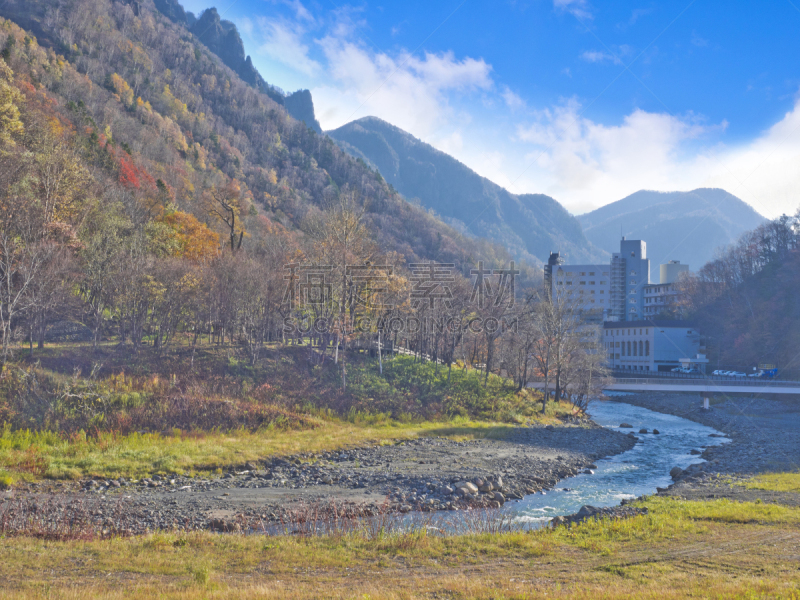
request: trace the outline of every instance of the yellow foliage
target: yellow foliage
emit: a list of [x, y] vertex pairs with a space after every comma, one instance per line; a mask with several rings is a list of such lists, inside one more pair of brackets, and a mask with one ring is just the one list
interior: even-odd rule
[[195, 142], [193, 145], [193, 150], [195, 158], [196, 166], [201, 170], [205, 170], [207, 167], [206, 162], [208, 155], [207, 151], [199, 143]]
[[20, 118], [20, 114], [19, 105], [21, 105], [24, 99], [21, 93], [13, 84], [13, 70], [6, 64], [4, 60], [0, 59], [0, 145], [11, 146], [15, 145], [14, 137], [21, 135], [23, 132], [23, 124]]
[[121, 77], [117, 73], [113, 73], [110, 77], [110, 84], [117, 96], [125, 107], [129, 107], [133, 105], [133, 91], [127, 82]]
[[161, 221], [172, 230], [177, 249], [174, 255], [193, 260], [200, 260], [214, 256], [219, 252], [220, 236], [198, 220], [191, 214], [179, 211], [175, 211], [164, 216]]

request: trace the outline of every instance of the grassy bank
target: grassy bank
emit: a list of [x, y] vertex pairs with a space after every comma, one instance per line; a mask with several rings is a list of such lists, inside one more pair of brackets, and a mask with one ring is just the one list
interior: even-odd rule
[[423, 531], [390, 535], [363, 531], [340, 536], [303, 538], [199, 534], [156, 534], [146, 537], [89, 542], [44, 542], [27, 538], [7, 538], [0, 547], [0, 580], [5, 582], [0, 595], [7, 597], [71, 596], [222, 598], [253, 596], [272, 598], [431, 598], [529, 598], [538, 597], [601, 598], [766, 597], [799, 598], [800, 584], [796, 550], [800, 537], [800, 509], [770, 505], [727, 501], [693, 502], [654, 498], [644, 502], [650, 513], [627, 520], [592, 522], [568, 529], [440, 537]]
[[769, 473], [756, 476], [741, 483], [747, 489], [771, 491], [800, 493], [800, 473]]
[[318, 419], [313, 429], [284, 431], [267, 429], [254, 432], [243, 429], [225, 432], [194, 432], [164, 436], [160, 434], [140, 434], [118, 435], [108, 432], [89, 437], [84, 435], [65, 436], [50, 432], [12, 431], [7, 429], [0, 436], [0, 485], [4, 475], [18, 481], [34, 480], [40, 477], [55, 479], [76, 479], [81, 477], [136, 478], [157, 474], [184, 473], [206, 473], [234, 467], [242, 467], [245, 463], [275, 456], [339, 449], [368, 444], [383, 444], [424, 436], [441, 436], [453, 439], [471, 439], [502, 436], [508, 426], [504, 424], [457, 419], [447, 422], [402, 423], [388, 419], [376, 422], [364, 421], [352, 423], [338, 419]]
[[505, 424], [553, 420], [573, 412], [569, 403], [549, 403], [547, 414], [541, 414], [540, 395], [528, 390], [517, 391], [507, 380], [491, 374], [487, 381], [475, 370], [452, 369], [400, 355], [384, 361], [383, 375], [375, 359], [356, 353], [348, 354], [347, 389], [341, 386], [340, 366], [329, 359], [321, 363], [309, 346], [271, 347], [255, 366], [240, 361], [235, 348], [204, 346], [197, 351], [194, 362], [180, 349], [164, 357], [143, 352], [135, 356], [107, 344], [94, 353], [82, 345], [61, 345], [38, 351], [36, 362], [9, 366], [0, 383], [0, 489], [10, 483], [41, 478], [74, 479], [82, 477], [135, 478], [156, 474], [214, 472], [272, 456], [321, 451], [428, 435], [469, 438], [501, 435]]

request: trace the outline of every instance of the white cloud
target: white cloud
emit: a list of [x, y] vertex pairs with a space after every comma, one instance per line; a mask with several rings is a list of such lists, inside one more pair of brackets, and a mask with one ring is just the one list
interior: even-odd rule
[[377, 116], [421, 138], [426, 138], [448, 126], [450, 119], [454, 116], [449, 99], [453, 92], [464, 93], [492, 89], [491, 66], [481, 59], [466, 58], [458, 60], [453, 53], [429, 54], [419, 57], [404, 52], [394, 56], [384, 53], [376, 53], [338, 37], [328, 36], [318, 41], [327, 61], [329, 82], [312, 90], [320, 121], [325, 129], [336, 128], [354, 119], [369, 115]]
[[520, 109], [525, 107], [525, 102], [519, 95], [515, 93], [507, 86], [503, 86], [503, 90], [501, 94], [506, 104], [510, 109], [515, 110]]
[[312, 77], [318, 74], [321, 69], [321, 65], [309, 56], [310, 48], [302, 39], [304, 31], [296, 24], [281, 20], [276, 20], [259, 17], [258, 23], [263, 40], [258, 49], [260, 53], [305, 75]]
[[615, 64], [622, 64], [622, 61], [618, 57], [607, 52], [594, 50], [583, 52], [580, 56], [582, 60], [592, 63], [599, 63], [607, 61], [613, 62]]
[[244, 17], [237, 20], [236, 23], [239, 29], [247, 35], [252, 35], [254, 27], [251, 19], [247, 17]]
[[[615, 125], [598, 123], [580, 114], [581, 106], [574, 99], [538, 113], [536, 120], [519, 127], [514, 140], [497, 146], [490, 156], [475, 149], [468, 131], [464, 134], [464, 156], [456, 156], [481, 174], [517, 193], [540, 192], [553, 196], [574, 213], [581, 213], [620, 199], [640, 189], [668, 191], [694, 189], [700, 187], [720, 187], [741, 198], [767, 217], [795, 212], [800, 204], [800, 169], [800, 97], [794, 108], [777, 123], [750, 142], [738, 145], [723, 144], [727, 121], [709, 125], [695, 115], [678, 116], [634, 110]], [[524, 160], [515, 160], [521, 150]]]
[[579, 19], [591, 19], [592, 15], [589, 9], [588, 2], [585, 0], [553, 0], [554, 8], [558, 10], [569, 12]]

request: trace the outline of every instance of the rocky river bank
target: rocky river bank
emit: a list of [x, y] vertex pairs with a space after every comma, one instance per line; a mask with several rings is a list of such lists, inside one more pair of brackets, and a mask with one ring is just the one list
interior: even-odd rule
[[546, 493], [565, 477], [591, 471], [596, 460], [626, 451], [635, 444], [635, 438], [597, 425], [586, 419], [569, 424], [511, 428], [504, 438], [457, 441], [439, 437], [428, 437], [389, 445], [347, 449], [341, 451], [266, 458], [260, 462], [246, 464], [214, 478], [196, 477], [174, 473], [136, 481], [92, 479], [60, 486], [46, 482], [5, 493], [0, 499], [0, 527], [13, 531], [13, 524], [33, 519], [43, 527], [67, 527], [69, 523], [87, 522], [108, 531], [138, 533], [160, 529], [205, 529], [230, 530], [256, 523], [284, 523], [328, 511], [365, 515], [393, 512], [457, 510], [498, 507], [529, 494]]

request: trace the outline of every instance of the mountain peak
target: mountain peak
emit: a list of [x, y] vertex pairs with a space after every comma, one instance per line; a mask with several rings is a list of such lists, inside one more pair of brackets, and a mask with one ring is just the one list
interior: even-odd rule
[[466, 234], [486, 237], [503, 244], [517, 257], [533, 263], [542, 263], [553, 247], [561, 247], [576, 259], [586, 261], [603, 256], [586, 241], [577, 220], [556, 201], [548, 196], [540, 194], [515, 195], [474, 172], [461, 162], [397, 127], [377, 117], [367, 116], [327, 132], [344, 150], [378, 170], [386, 180], [407, 198], [440, 215], [444, 220]]
[[648, 245], [648, 255], [655, 264], [677, 259], [696, 270], [713, 258], [717, 249], [733, 242], [744, 232], [762, 223], [765, 218], [739, 198], [720, 188], [699, 188], [688, 191], [665, 191], [640, 190], [624, 198], [578, 217], [586, 236], [592, 243], [606, 251], [616, 248], [620, 236], [646, 240]]

